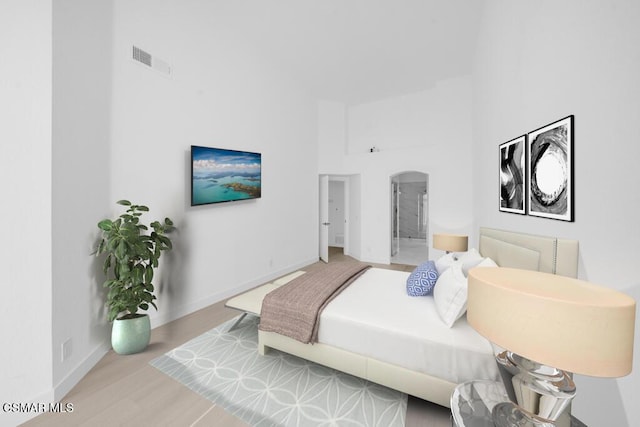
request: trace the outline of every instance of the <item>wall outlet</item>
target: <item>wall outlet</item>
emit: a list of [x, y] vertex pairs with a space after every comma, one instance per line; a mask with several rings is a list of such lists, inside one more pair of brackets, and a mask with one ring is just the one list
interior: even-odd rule
[[63, 362], [70, 358], [72, 353], [72, 342], [71, 337], [61, 344], [61, 361]]

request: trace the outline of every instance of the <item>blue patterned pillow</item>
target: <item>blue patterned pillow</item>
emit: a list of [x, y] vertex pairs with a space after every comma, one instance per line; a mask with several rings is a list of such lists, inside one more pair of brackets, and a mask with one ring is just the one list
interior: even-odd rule
[[407, 279], [406, 287], [408, 295], [413, 296], [425, 296], [431, 294], [438, 278], [438, 273], [434, 261], [427, 261], [416, 268]]

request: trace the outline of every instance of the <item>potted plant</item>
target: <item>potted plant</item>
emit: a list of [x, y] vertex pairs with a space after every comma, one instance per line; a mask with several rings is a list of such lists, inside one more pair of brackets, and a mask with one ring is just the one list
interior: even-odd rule
[[97, 248], [96, 255], [106, 254], [103, 268], [106, 278], [103, 286], [108, 289], [106, 305], [108, 309], [108, 320], [113, 322], [112, 333], [112, 344], [114, 351], [120, 354], [130, 354], [140, 352], [146, 348], [150, 339], [150, 324], [148, 314], [138, 313], [138, 310], [148, 310], [150, 305], [156, 308], [153, 281], [154, 269], [158, 267], [161, 253], [172, 248], [172, 242], [166, 234], [174, 230], [173, 223], [169, 218], [165, 218], [163, 223], [155, 221], [148, 226], [141, 223], [141, 216], [150, 209], [142, 205], [135, 205], [127, 200], [119, 200], [118, 204], [127, 207], [126, 211], [115, 220], [105, 219], [99, 222], [98, 226], [102, 233], [102, 238]]

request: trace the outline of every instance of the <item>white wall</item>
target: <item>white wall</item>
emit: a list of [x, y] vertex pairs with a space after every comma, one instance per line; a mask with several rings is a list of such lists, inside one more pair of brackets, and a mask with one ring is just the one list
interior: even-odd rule
[[349, 177], [347, 184], [347, 199], [349, 213], [347, 218], [348, 224], [348, 230], [349, 236], [348, 245], [345, 249], [345, 254], [349, 255], [357, 259], [362, 259], [361, 251], [362, 243], [362, 223], [361, 218], [362, 214], [361, 205], [361, 176], [357, 174]]
[[[53, 224], [53, 302], [52, 325], [53, 380], [56, 400], [62, 398], [103, 355], [109, 348], [110, 324], [106, 321], [101, 263], [92, 255], [98, 236], [97, 222], [110, 214], [112, 207], [110, 192], [111, 81], [112, 71], [111, 63], [113, 15], [111, 1], [60, 0], [55, 2], [53, 13], [53, 208], [52, 216]], [[68, 341], [71, 349], [69, 357], [62, 361], [62, 344]]]
[[[175, 250], [162, 260], [158, 284], [158, 312], [150, 311], [154, 326], [180, 316], [306, 264], [317, 261], [318, 234], [317, 230], [318, 210], [316, 128], [316, 103], [283, 70], [252, 48], [231, 17], [238, 15], [226, 9], [221, 13], [219, 2], [145, 2], [116, 1], [114, 15], [113, 93], [111, 163], [111, 197], [113, 201], [123, 198], [149, 205], [152, 218], [171, 217], [179, 228], [174, 237]], [[192, 144], [262, 153], [262, 199], [196, 207], [190, 207], [189, 150]], [[169, 77], [130, 60], [133, 44], [170, 64], [172, 72]], [[228, 9], [242, 6], [228, 3]]]
[[[637, 47], [640, 36], [640, 2], [620, 0], [605, 2], [575, 0], [530, 2], [524, 1], [491, 0], [486, 2], [474, 67], [474, 204], [476, 221], [480, 225], [573, 238], [580, 240], [579, 274], [581, 278], [625, 291], [638, 297], [640, 284], [637, 273], [637, 261], [640, 230], [637, 213], [640, 208], [639, 178], [636, 172], [640, 150], [636, 126], [640, 112], [640, 58]], [[498, 144], [570, 114], [575, 114], [575, 222], [571, 223], [498, 212]], [[573, 412], [587, 425], [640, 426], [640, 407], [633, 401], [639, 393], [640, 374], [637, 355], [635, 372], [625, 379], [611, 380], [577, 377], [578, 395], [573, 405]], [[639, 350], [640, 329], [636, 324], [636, 356]]]
[[345, 168], [344, 164], [347, 151], [347, 109], [346, 105], [340, 102], [321, 100], [318, 101], [317, 142], [318, 161], [320, 173], [339, 175]]
[[[460, 77], [443, 81], [431, 89], [371, 103], [348, 106], [333, 102], [322, 102], [319, 111], [320, 172], [325, 173], [348, 174], [361, 174], [361, 259], [369, 262], [390, 263], [390, 176], [403, 171], [420, 171], [430, 174], [430, 232], [445, 231], [467, 233], [472, 232], [471, 137], [471, 77]], [[376, 146], [380, 151], [371, 153], [370, 148]], [[345, 110], [347, 119], [342, 119]], [[347, 127], [344, 132], [339, 126]]]
[[[0, 214], [6, 226], [5, 281], [11, 284], [2, 300], [3, 336], [14, 350], [3, 354], [0, 382], [2, 402], [47, 402], [59, 399], [108, 351], [110, 327], [105, 318], [101, 266], [91, 255], [98, 236], [96, 225], [101, 218], [119, 214], [114, 202], [122, 197], [150, 205], [153, 218], [172, 217], [178, 226], [173, 254], [165, 258], [164, 275], [160, 275], [159, 313], [151, 312], [153, 327], [317, 260], [317, 192], [316, 103], [281, 70], [247, 47], [212, 4], [175, 2], [159, 5], [155, 2], [61, 0], [54, 4], [28, 1], [5, 3], [0, 10], [0, 45], [4, 64], [0, 71], [1, 110], [8, 123], [0, 127], [2, 146], [0, 174], [3, 196], [16, 209], [3, 209]], [[195, 208], [189, 207], [189, 146], [193, 144], [258, 151], [263, 153], [263, 196], [261, 200]], [[129, 60], [133, 43], [172, 63], [173, 74], [168, 78]], [[15, 424], [26, 416], [1, 414], [0, 424]], [[72, 353], [63, 362], [60, 347], [69, 339]]]
[[[51, 398], [52, 375], [51, 330], [51, 270], [52, 266], [51, 181], [51, 143], [52, 85], [51, 81], [52, 9], [51, 1], [25, 0], [7, 0], [0, 7], [0, 112], [0, 186], [3, 203], [0, 212], [0, 222], [3, 226], [2, 263], [2, 286], [0, 334], [3, 341], [3, 350], [0, 354], [0, 402], [48, 402]], [[25, 418], [23, 414], [0, 412], [0, 425], [14, 425]]]

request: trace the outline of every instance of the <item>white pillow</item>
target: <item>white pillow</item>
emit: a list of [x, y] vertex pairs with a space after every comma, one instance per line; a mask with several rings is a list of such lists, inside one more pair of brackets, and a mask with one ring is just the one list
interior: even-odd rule
[[478, 265], [484, 259], [475, 248], [472, 248], [460, 256], [459, 260], [461, 261], [462, 265], [462, 271], [465, 277], [468, 275], [468, 270]]
[[446, 269], [439, 277], [433, 291], [435, 305], [439, 316], [450, 329], [458, 318], [459, 319], [466, 311], [467, 303], [467, 280], [462, 271], [462, 263], [459, 261], [453, 263], [450, 268]]
[[456, 260], [455, 254], [453, 253], [449, 253], [442, 256], [436, 260], [435, 264], [439, 275], [441, 275], [450, 267], [451, 267]]
[[474, 267], [498, 267], [497, 263], [490, 258], [488, 257], [486, 257], [478, 264]]

